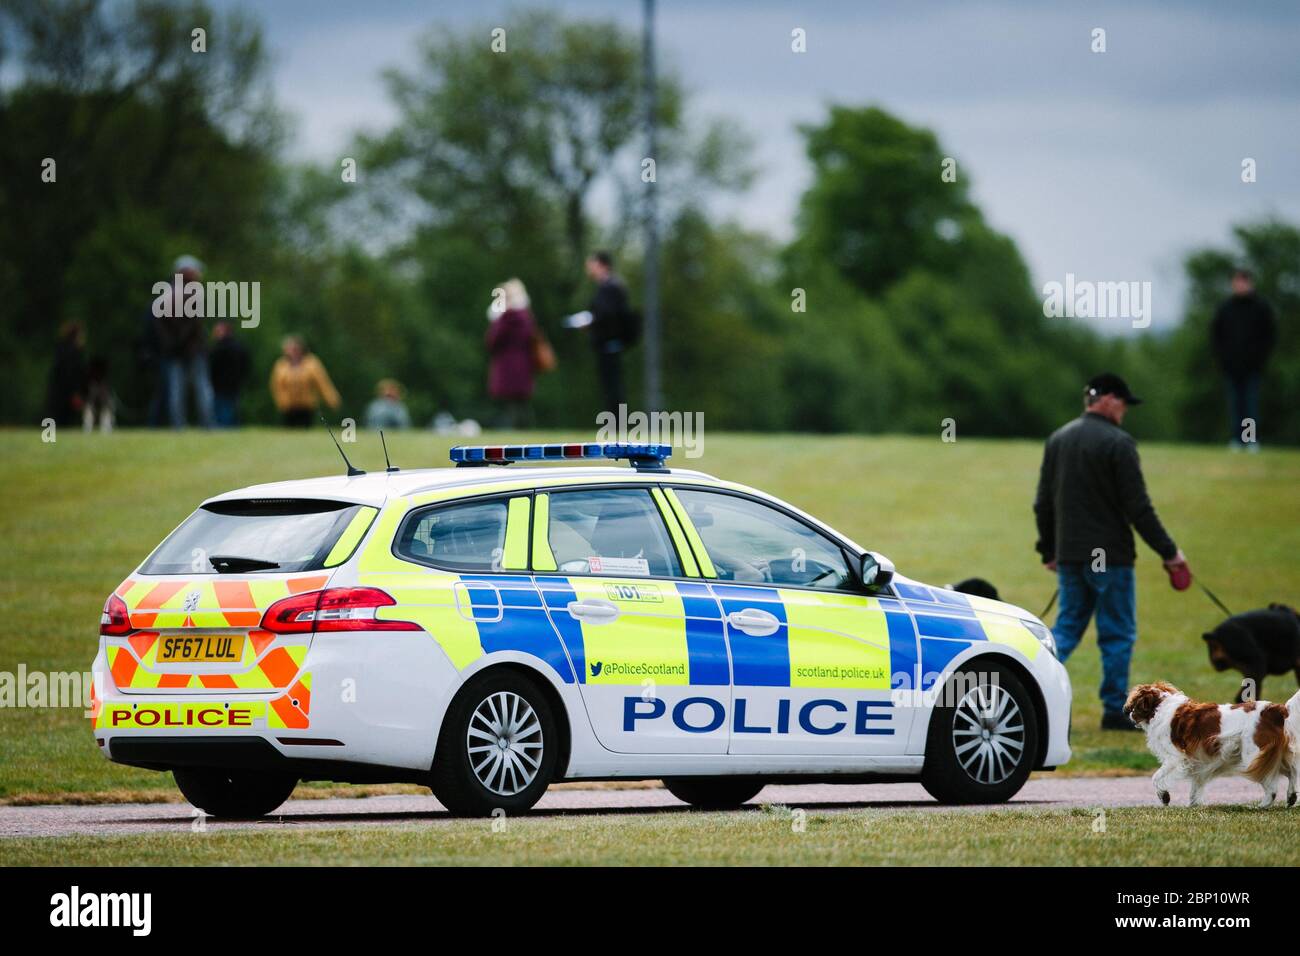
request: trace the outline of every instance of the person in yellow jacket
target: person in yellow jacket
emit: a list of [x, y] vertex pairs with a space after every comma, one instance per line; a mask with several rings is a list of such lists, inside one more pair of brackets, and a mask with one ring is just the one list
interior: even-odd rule
[[302, 339], [297, 336], [287, 336], [282, 343], [282, 355], [273, 366], [270, 379], [270, 388], [275, 405], [282, 415], [284, 425], [288, 427], [309, 427], [316, 414], [318, 405], [321, 401], [336, 411], [341, 405], [341, 399], [322, 363], [315, 355], [308, 352]]

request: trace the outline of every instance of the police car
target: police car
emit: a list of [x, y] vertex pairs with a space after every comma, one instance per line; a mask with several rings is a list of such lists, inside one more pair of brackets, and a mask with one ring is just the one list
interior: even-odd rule
[[230, 492], [205, 501], [109, 596], [102, 613], [92, 716], [95, 739], [108, 760], [172, 773], [188, 801], [215, 816], [257, 816], [278, 808], [299, 780], [422, 783], [456, 815], [528, 810], [553, 781], [661, 778], [672, 795], [701, 808], [737, 807], [770, 781], [919, 781], [941, 802], [1004, 802], [1019, 790], [1031, 771], [1067, 761], [1071, 688], [1047, 627], [1021, 608], [908, 580], [885, 559], [776, 497], [698, 472], [667, 468], [668, 446], [587, 443], [452, 448], [454, 467], [273, 483]]

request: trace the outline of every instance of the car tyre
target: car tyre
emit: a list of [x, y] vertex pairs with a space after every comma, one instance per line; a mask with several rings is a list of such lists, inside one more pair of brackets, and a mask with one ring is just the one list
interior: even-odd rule
[[664, 786], [672, 795], [698, 809], [711, 810], [736, 809], [754, 797], [766, 786], [763, 781], [745, 777], [679, 777], [663, 779]]
[[288, 799], [298, 782], [298, 778], [292, 774], [211, 768], [180, 767], [173, 770], [175, 781], [182, 794], [191, 804], [211, 816], [219, 818], [252, 818], [264, 816], [274, 811]]
[[519, 814], [532, 808], [545, 792], [552, 779], [560, 746], [558, 727], [548, 699], [537, 681], [515, 671], [490, 673], [472, 681], [458, 693], [447, 712], [431, 769], [430, 787], [439, 801], [455, 816], [485, 817], [499, 810]]
[[949, 677], [931, 716], [921, 782], [928, 793], [943, 804], [993, 804], [1007, 801], [1022, 788], [1035, 763], [1038, 747], [1038, 725], [1033, 699], [1016, 673], [1002, 664], [983, 660], [969, 662]]

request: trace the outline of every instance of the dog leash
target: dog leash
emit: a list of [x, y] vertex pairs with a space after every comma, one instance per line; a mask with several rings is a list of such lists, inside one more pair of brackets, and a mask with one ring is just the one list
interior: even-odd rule
[[1040, 620], [1045, 619], [1046, 615], [1051, 611], [1055, 604], [1059, 593], [1059, 587], [1053, 591], [1053, 593], [1046, 606], [1038, 616]]
[[1233, 617], [1232, 613], [1216, 595], [1198, 579], [1197, 583], [1200, 588], [1213, 603], [1228, 616]]

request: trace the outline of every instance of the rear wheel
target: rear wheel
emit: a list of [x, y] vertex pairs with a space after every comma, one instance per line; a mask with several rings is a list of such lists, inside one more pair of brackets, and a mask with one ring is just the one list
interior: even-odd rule
[[765, 786], [764, 781], [743, 777], [679, 777], [663, 779], [664, 786], [673, 796], [697, 808], [710, 810], [735, 809], [756, 796]]
[[222, 818], [249, 818], [263, 816], [272, 812], [287, 800], [297, 784], [297, 777], [288, 774], [186, 767], [173, 770], [175, 781], [181, 792], [191, 804], [212, 816]]
[[1031, 696], [1015, 673], [1001, 664], [975, 660], [951, 675], [931, 716], [922, 779], [923, 787], [938, 801], [951, 804], [1000, 803], [1008, 800], [1022, 788], [1032, 769], [1038, 746], [1038, 726]]
[[543, 691], [534, 680], [516, 672], [497, 672], [471, 682], [456, 697], [446, 715], [431, 772], [431, 788], [438, 799], [454, 816], [488, 816], [498, 809], [510, 813], [521, 813], [533, 807], [549, 786], [559, 750], [559, 736], [555, 720]]

